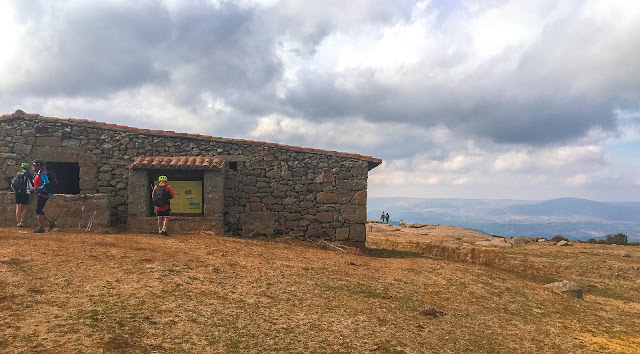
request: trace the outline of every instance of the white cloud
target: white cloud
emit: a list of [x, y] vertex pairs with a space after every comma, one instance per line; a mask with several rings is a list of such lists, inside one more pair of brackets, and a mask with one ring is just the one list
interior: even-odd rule
[[[2, 43], [3, 51], [8, 52], [15, 51], [17, 50], [20, 36], [21, 28], [18, 24], [14, 22], [14, 13], [13, 9], [8, 2], [0, 2], [0, 43]], [[4, 57], [5, 61], [8, 56], [4, 55], [0, 57], [0, 68]]]
[[530, 157], [526, 151], [512, 151], [507, 153], [499, 155], [493, 164], [493, 168], [498, 171], [505, 170], [520, 170], [530, 161]]
[[[219, 100], [203, 99], [198, 107], [188, 108], [175, 104], [170, 93], [153, 86], [145, 86], [140, 88], [118, 92], [103, 98], [72, 98], [60, 97], [43, 100], [33, 99], [21, 108], [28, 112], [40, 113], [56, 117], [80, 118], [94, 120], [105, 120], [112, 122], [144, 128], [170, 130], [195, 133], [204, 133], [203, 130], [210, 132], [224, 124], [224, 122], [217, 122], [215, 118], [219, 113], [229, 113], [232, 109]], [[180, 122], [180, 126], [176, 126], [176, 119]]]
[[587, 175], [582, 174], [578, 174], [578, 175], [568, 177], [567, 180], [567, 184], [571, 186], [578, 186], [583, 185], [587, 183], [589, 178]]
[[458, 155], [447, 161], [442, 164], [442, 169], [449, 171], [457, 171], [469, 166], [469, 165], [482, 159], [481, 157], [472, 157], [468, 156]]
[[460, 178], [453, 181], [453, 184], [456, 185], [462, 185], [467, 184], [471, 182], [471, 180], [472, 179], [464, 177], [466, 178]]
[[604, 158], [601, 146], [589, 145], [587, 146], [565, 146], [547, 149], [543, 149], [536, 153], [535, 159], [538, 166], [559, 167], [565, 167], [580, 161], [582, 164], [603, 163]]

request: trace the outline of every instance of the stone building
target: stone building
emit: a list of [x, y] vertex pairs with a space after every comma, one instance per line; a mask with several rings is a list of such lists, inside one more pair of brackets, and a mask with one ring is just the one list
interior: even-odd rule
[[367, 156], [269, 143], [135, 128], [79, 119], [61, 119], [25, 113], [19, 110], [12, 114], [3, 115], [0, 121], [0, 161], [3, 167], [0, 189], [4, 189], [4, 203], [0, 211], [0, 226], [14, 226], [14, 200], [9, 188], [10, 179], [19, 171], [21, 161], [44, 160], [56, 177], [58, 190], [45, 209], [63, 227], [112, 227], [125, 224], [132, 231], [155, 231], [155, 220], [150, 196], [153, 184], [159, 175], [167, 175], [177, 195], [172, 202], [172, 232], [206, 230], [241, 235], [289, 235], [302, 239], [320, 239], [365, 242], [365, 232], [368, 171], [380, 164], [382, 160]]

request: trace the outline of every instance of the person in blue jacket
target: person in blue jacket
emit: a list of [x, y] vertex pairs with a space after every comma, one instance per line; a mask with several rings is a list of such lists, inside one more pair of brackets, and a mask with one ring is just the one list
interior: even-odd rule
[[35, 174], [34, 179], [34, 189], [31, 191], [37, 195], [36, 214], [39, 224], [39, 228], [34, 231], [34, 233], [44, 233], [46, 223], [49, 223], [49, 232], [55, 227], [55, 221], [52, 221], [47, 218], [43, 209], [45, 205], [51, 196], [51, 193], [48, 192], [47, 188], [50, 183], [45, 167], [44, 161], [40, 160], [34, 160], [32, 167]]

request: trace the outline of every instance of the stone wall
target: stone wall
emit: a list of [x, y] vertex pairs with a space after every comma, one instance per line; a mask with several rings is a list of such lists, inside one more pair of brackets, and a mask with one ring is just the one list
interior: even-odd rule
[[[109, 209], [109, 196], [105, 194], [87, 194], [83, 195], [53, 195], [51, 199], [46, 203], [44, 210], [48, 218], [56, 221], [57, 227], [66, 228], [86, 228], [91, 221], [91, 229], [103, 229], [109, 227], [110, 222]], [[13, 193], [9, 192], [0, 192], [0, 202], [3, 204], [0, 207], [0, 226], [16, 226], [15, 211], [15, 198]], [[28, 227], [35, 227], [38, 225], [35, 213], [36, 205], [36, 197], [31, 195], [25, 222]]]
[[367, 175], [371, 163], [355, 155], [323, 153], [317, 150], [308, 152], [280, 145], [219, 138], [143, 130], [91, 122], [43, 117], [18, 113], [12, 117], [0, 119], [0, 162], [4, 167], [4, 179], [0, 181], [0, 189], [8, 189], [9, 181], [18, 170], [20, 162], [36, 159], [64, 162], [80, 162], [81, 193], [99, 193], [108, 195], [110, 202], [110, 225], [126, 224], [128, 217], [128, 193], [130, 165], [136, 156], [218, 156], [237, 163], [237, 168], [224, 171], [224, 191], [223, 196], [224, 226], [228, 232], [245, 235], [264, 234], [288, 234], [303, 239], [315, 239], [365, 241]]

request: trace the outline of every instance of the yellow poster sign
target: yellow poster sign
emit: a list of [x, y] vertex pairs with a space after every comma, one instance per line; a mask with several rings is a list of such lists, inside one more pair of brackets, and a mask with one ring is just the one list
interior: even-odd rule
[[[169, 184], [174, 192], [174, 197], [171, 201], [171, 209], [172, 213], [196, 214], [200, 214], [203, 212], [202, 201], [203, 192], [202, 191], [202, 181], [169, 181]], [[157, 184], [156, 180], [155, 184]]]

